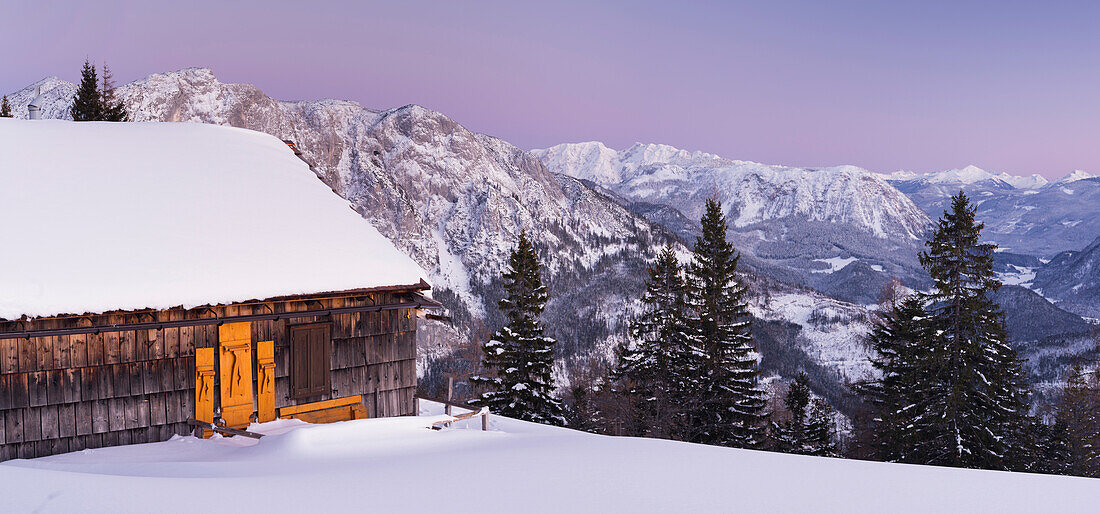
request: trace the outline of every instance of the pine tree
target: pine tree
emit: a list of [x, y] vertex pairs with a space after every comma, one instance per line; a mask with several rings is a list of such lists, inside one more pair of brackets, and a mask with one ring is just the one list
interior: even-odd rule
[[909, 449], [914, 445], [912, 429], [907, 429], [918, 421], [925, 407], [919, 390], [923, 379], [921, 366], [929, 360], [927, 343], [932, 337], [922, 297], [914, 295], [892, 304], [883, 317], [875, 322], [869, 337], [870, 346], [876, 351], [870, 361], [879, 373], [878, 379], [858, 384], [856, 390], [870, 411], [866, 421], [870, 425], [862, 432], [868, 436], [867, 444], [872, 457], [887, 462], [908, 461]]
[[103, 119], [103, 110], [102, 101], [98, 87], [98, 81], [95, 67], [86, 59], [81, 72], [81, 80], [76, 92], [70, 111], [74, 121], [97, 121]]
[[789, 387], [783, 403], [790, 414], [790, 419], [771, 423], [772, 443], [774, 450], [789, 453], [820, 456], [836, 456], [835, 430], [832, 418], [834, 413], [831, 407], [824, 401], [812, 398], [808, 377], [804, 372], [799, 374]]
[[1066, 465], [1065, 473], [1081, 476], [1100, 477], [1100, 388], [1095, 379], [1085, 372], [1080, 364], [1075, 364], [1069, 371], [1054, 411], [1055, 422], [1053, 428], [1064, 430], [1061, 435], [1065, 440]]
[[121, 122], [128, 121], [128, 114], [122, 101], [116, 97], [115, 87], [112, 74], [110, 69], [106, 63], [103, 63], [100, 93], [100, 103], [102, 111], [100, 120], [104, 121]]
[[13, 117], [10, 104], [7, 96], [5, 94], [0, 101], [0, 117], [5, 117], [9, 118]]
[[1007, 344], [1002, 313], [991, 297], [1001, 284], [994, 278], [992, 256], [994, 245], [978, 241], [984, 224], [975, 221], [975, 209], [962, 192], [952, 198], [952, 206], [938, 222], [934, 235], [918, 258], [933, 279], [934, 288], [926, 297], [931, 333], [923, 343], [927, 347], [918, 366], [922, 379], [911, 393], [910, 401], [920, 400], [912, 428], [913, 440], [903, 460], [927, 464], [994, 469], [1027, 469], [1033, 462], [1034, 420], [1028, 416], [1027, 390], [1023, 382], [1021, 363], [1014, 349]]
[[506, 295], [498, 304], [507, 319], [507, 324], [483, 345], [483, 366], [491, 375], [472, 377], [471, 381], [487, 390], [471, 404], [489, 407], [492, 412], [505, 416], [546, 424], [563, 425], [565, 421], [562, 403], [555, 395], [552, 374], [555, 341], [543, 335], [540, 318], [549, 297], [540, 277], [540, 266], [534, 249], [525, 232], [521, 232], [516, 250], [511, 253], [509, 270], [502, 276]]
[[687, 322], [686, 287], [679, 262], [673, 249], [667, 245], [658, 255], [649, 272], [649, 278], [642, 300], [645, 311], [629, 326], [634, 345], [627, 342], [617, 350], [617, 365], [610, 378], [635, 412], [633, 427], [627, 431], [632, 435], [682, 439], [681, 403], [689, 390], [695, 389], [696, 376], [693, 334]]
[[688, 302], [692, 312], [690, 322], [696, 337], [699, 375], [696, 393], [691, 401], [686, 403], [689, 409], [687, 420], [691, 427], [690, 441], [736, 447], [758, 447], [765, 441], [766, 401], [764, 393], [758, 386], [758, 372], [751, 332], [752, 318], [745, 299], [746, 289], [735, 275], [739, 256], [726, 239], [726, 223], [719, 201], [712, 199], [707, 201], [706, 210], [701, 220], [702, 234], [696, 240], [692, 261], [687, 269]]

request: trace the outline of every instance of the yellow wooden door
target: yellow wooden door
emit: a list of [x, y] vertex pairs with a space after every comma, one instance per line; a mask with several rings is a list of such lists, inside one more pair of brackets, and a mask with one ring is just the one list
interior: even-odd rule
[[[195, 381], [195, 420], [213, 424], [214, 418], [214, 390], [215, 368], [215, 348], [196, 348], [195, 353], [196, 374]], [[209, 437], [213, 433], [209, 430], [203, 430], [203, 437]]]
[[275, 374], [274, 341], [259, 341], [257, 345], [257, 420], [261, 423], [276, 420], [275, 397]]
[[251, 338], [251, 324], [247, 322], [221, 324], [219, 328], [221, 415], [226, 425], [233, 428], [245, 428], [250, 422], [250, 417], [254, 411], [253, 404]]

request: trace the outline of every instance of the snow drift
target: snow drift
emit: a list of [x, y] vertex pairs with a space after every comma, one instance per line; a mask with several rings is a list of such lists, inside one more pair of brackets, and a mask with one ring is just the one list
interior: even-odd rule
[[251, 512], [339, 511], [404, 512], [678, 512], [1084, 512], [1100, 502], [1100, 482], [1091, 479], [866, 462], [730, 449], [651, 439], [600, 436], [495, 417], [488, 432], [477, 431], [478, 419], [438, 432], [425, 428], [440, 418], [438, 405], [428, 405], [421, 413], [429, 416], [362, 420], [314, 426], [290, 419], [251, 427], [271, 435], [260, 440], [176, 438], [168, 442], [89, 450], [31, 460], [14, 460], [0, 464], [0, 492], [5, 510], [51, 512], [200, 512], [209, 510]]

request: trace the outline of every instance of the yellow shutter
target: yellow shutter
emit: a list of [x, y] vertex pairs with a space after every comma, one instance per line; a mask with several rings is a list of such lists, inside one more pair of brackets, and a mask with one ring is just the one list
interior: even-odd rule
[[226, 426], [234, 428], [243, 428], [248, 426], [253, 410], [251, 335], [251, 325], [248, 321], [239, 323], [225, 323], [219, 327], [221, 414]]
[[275, 374], [274, 341], [259, 341], [257, 345], [257, 421], [266, 422], [276, 419], [275, 400]]

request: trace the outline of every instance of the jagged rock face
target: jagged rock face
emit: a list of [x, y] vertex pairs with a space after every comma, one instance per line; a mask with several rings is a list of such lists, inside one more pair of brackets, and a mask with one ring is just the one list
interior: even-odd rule
[[[891, 276], [898, 276], [910, 286], [919, 287], [927, 282], [915, 258], [932, 222], [925, 213], [879, 175], [851, 166], [816, 169], [794, 168], [725, 159], [712, 154], [685, 151], [665, 145], [636, 144], [623, 151], [612, 150], [598, 142], [565, 144], [534, 152], [552, 171], [592, 181], [614, 192], [636, 211], [655, 221], [669, 221], [683, 239], [690, 241], [694, 227], [684, 226], [668, 209], [676, 209], [688, 220], [699, 220], [707, 199], [716, 196], [722, 201], [730, 223], [728, 232], [738, 249], [749, 256], [747, 264], [774, 276], [811, 286], [843, 299], [866, 303]], [[856, 258], [871, 276], [857, 284], [829, 276], [833, 271], [822, 260]]]
[[[117, 88], [133, 120], [213, 123], [253, 129], [295, 141], [320, 178], [429, 272], [437, 293], [461, 317], [492, 325], [500, 292], [498, 278], [521, 229], [528, 229], [540, 251], [552, 291], [575, 295], [570, 303], [552, 302], [545, 317], [550, 334], [564, 334], [563, 347], [575, 352], [586, 351], [622, 329], [621, 320], [639, 296], [650, 246], [674, 239], [665, 232], [575, 180], [556, 176], [529, 153], [498, 139], [474, 133], [444, 115], [415, 105], [379, 112], [352, 102], [331, 100], [282, 102], [269, 98], [257, 87], [246, 84], [222, 84], [209, 69], [190, 69], [156, 75]], [[44, 117], [64, 118], [75, 87], [68, 83], [52, 79], [47, 81], [55, 92]], [[609, 260], [623, 263], [608, 267]], [[620, 253], [636, 257], [621, 259]]]

